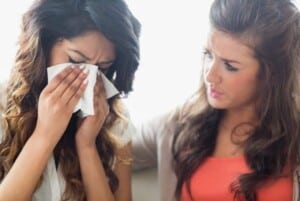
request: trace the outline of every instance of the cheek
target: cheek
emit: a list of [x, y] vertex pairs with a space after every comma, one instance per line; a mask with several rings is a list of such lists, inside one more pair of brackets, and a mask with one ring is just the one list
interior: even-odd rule
[[232, 94], [233, 98], [236, 98], [242, 100], [251, 100], [255, 98], [258, 90], [257, 87], [257, 80], [255, 79], [250, 79], [242, 78], [235, 80], [236, 81], [232, 83], [232, 89], [233, 87]]

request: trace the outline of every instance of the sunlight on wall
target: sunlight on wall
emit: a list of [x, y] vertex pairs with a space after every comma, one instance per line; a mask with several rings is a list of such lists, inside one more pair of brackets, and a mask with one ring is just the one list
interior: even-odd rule
[[142, 1], [140, 0], [128, 0], [129, 6], [142, 24], [141, 43], [141, 63], [138, 70], [134, 84], [134, 92], [130, 94], [129, 98], [126, 102], [129, 108], [132, 117], [135, 122], [139, 122], [152, 117], [158, 114], [169, 110], [185, 100], [189, 96], [197, 89], [201, 64], [201, 58], [203, 45], [208, 27], [208, 10], [211, 0], [204, 1], [194, 0], [185, 1], [163, 0]]
[[5, 82], [8, 78], [13, 63], [16, 50], [16, 45], [20, 29], [21, 18], [21, 14], [25, 12], [29, 5], [32, 0], [10, 0], [5, 3], [5, 6], [0, 7], [0, 26], [2, 27], [2, 31], [0, 39], [0, 82], [1, 83]]
[[[180, 1], [172, 0], [154, 0], [150, 1], [136, 0], [127, 0], [130, 7], [142, 23], [141, 46], [141, 63], [135, 79], [134, 87], [134, 91], [126, 102], [128, 106], [133, 120], [138, 123], [148, 119], [158, 114], [169, 110], [181, 103], [198, 89], [197, 88], [201, 66], [201, 56], [206, 38], [206, 34], [209, 28], [208, 21], [208, 13], [212, 0], [207, 0], [203, 1], [197, 0]], [[300, 0], [295, 0], [295, 4], [300, 8]]]

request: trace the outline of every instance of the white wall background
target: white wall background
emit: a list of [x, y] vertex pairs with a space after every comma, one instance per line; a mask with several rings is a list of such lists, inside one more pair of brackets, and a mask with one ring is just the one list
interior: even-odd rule
[[174, 107], [185, 99], [197, 89], [201, 64], [201, 56], [206, 34], [208, 27], [208, 10], [211, 0], [199, 1], [201, 0], [189, 0], [185, 1], [171, 0], [153, 0], [149, 1], [133, 0], [127, 0], [131, 9], [138, 18], [142, 24], [141, 43], [141, 63], [135, 79], [134, 88], [134, 92], [130, 94], [127, 104], [129, 107], [133, 120], [137, 122], [142, 121]]
[[10, 0], [5, 3], [5, 7], [4, 5], [0, 7], [0, 25], [1, 29], [0, 46], [0, 82], [3, 82], [7, 80], [13, 62], [16, 49], [17, 38], [19, 33], [20, 26], [21, 20], [21, 15], [26, 9], [29, 5], [32, 0]]
[[[141, 52], [141, 64], [137, 73], [134, 85], [134, 91], [126, 102], [129, 107], [132, 118], [135, 122], [139, 123], [152, 117], [160, 113], [167, 111], [181, 103], [197, 89], [201, 64], [201, 56], [208, 28], [208, 13], [212, 0], [189, 0], [185, 1], [171, 0], [127, 0], [129, 6], [142, 23]], [[300, 0], [295, 0], [296, 5], [300, 8]]]
[[[134, 86], [134, 91], [125, 102], [129, 108], [133, 120], [137, 122], [143, 121], [160, 113], [168, 110], [180, 103], [195, 91], [197, 87], [201, 65], [201, 59], [202, 49], [208, 27], [208, 10], [212, 0], [188, 0], [184, 1], [172, 0], [127, 0], [130, 8], [142, 24], [141, 43], [141, 63], [136, 75]], [[5, 82], [8, 78], [11, 66], [13, 62], [16, 49], [16, 45], [22, 14], [33, 0], [11, 0], [6, 2], [0, 9], [0, 25], [2, 29], [0, 40], [0, 82]], [[296, 4], [300, 7], [300, 0], [295, 0]]]

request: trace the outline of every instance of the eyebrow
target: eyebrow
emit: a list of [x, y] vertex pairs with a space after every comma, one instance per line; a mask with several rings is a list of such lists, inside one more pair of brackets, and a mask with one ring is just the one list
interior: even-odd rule
[[235, 60], [233, 60], [221, 58], [221, 60], [222, 60], [229, 63], [234, 63], [241, 64], [241, 63]]
[[[76, 53], [85, 59], [85, 60], [89, 61], [92, 59], [90, 58], [81, 52], [77, 50], [73, 49], [68, 49], [71, 51], [75, 52]], [[97, 64], [98, 66], [111, 64], [115, 61], [113, 60], [108, 60], [110, 61], [105, 61], [97, 63], [96, 62], [96, 66]]]
[[[241, 62], [235, 60], [227, 59], [220, 57], [221, 60], [228, 63], [234, 63], [241, 64]], [[211, 50], [207, 47], [203, 48], [204, 50], [205, 51], [210, 53], [211, 55]]]
[[73, 49], [68, 49], [71, 51], [76, 53], [82, 57], [86, 60], [90, 61], [91, 59], [87, 56], [81, 52], [77, 50]]

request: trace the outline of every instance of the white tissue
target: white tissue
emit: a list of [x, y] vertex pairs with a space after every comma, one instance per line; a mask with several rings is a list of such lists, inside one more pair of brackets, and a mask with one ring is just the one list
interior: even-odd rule
[[[85, 69], [88, 69], [89, 73], [88, 74], [87, 81], [88, 79], [88, 84], [83, 94], [78, 103], [75, 107], [73, 113], [78, 111], [79, 109], [80, 111], [80, 117], [85, 117], [89, 115], [94, 115], [94, 106], [93, 102], [94, 92], [94, 87], [97, 79], [97, 75], [100, 74], [103, 82], [106, 93], [106, 95], [107, 99], [108, 99], [115, 95], [119, 93], [119, 92], [115, 87], [105, 76], [102, 72], [98, 72], [98, 68], [96, 65], [88, 64], [80, 64], [85, 66]], [[71, 63], [62, 63], [64, 64], [60, 64], [48, 67], [47, 69], [48, 83], [59, 73], [67, 67], [71, 66], [73, 64]]]

